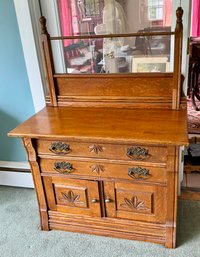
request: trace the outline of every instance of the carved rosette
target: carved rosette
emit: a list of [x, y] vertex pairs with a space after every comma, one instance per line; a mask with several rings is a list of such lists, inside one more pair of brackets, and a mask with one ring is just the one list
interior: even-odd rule
[[124, 202], [120, 204], [121, 207], [126, 208], [133, 210], [143, 210], [148, 211], [149, 209], [149, 208], [145, 206], [145, 202], [143, 201], [139, 201], [137, 196], [133, 196], [131, 199], [125, 198], [124, 197]]
[[100, 154], [98, 153], [103, 152], [103, 147], [99, 145], [93, 144], [95, 145], [92, 145], [88, 147], [90, 152], [95, 152], [93, 153]]
[[67, 204], [74, 206], [77, 204], [80, 205], [84, 204], [82, 203], [84, 202], [80, 201], [80, 195], [77, 194], [77, 195], [71, 190], [70, 189], [67, 193], [61, 192], [62, 196], [62, 198], [58, 199], [61, 201]]

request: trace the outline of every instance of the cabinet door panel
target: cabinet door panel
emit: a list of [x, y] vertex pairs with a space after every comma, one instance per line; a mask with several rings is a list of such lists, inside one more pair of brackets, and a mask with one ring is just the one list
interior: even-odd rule
[[105, 202], [106, 208], [106, 213], [107, 217], [111, 217], [136, 220], [151, 222], [165, 223], [166, 215], [166, 188], [152, 185], [143, 185], [109, 182], [104, 182], [104, 187], [105, 199], [109, 199], [109, 201]]
[[61, 178], [55, 177], [43, 177], [48, 206], [50, 210], [61, 212], [91, 216], [95, 216], [99, 217], [101, 212], [100, 211], [100, 202], [99, 195], [98, 182], [92, 181], [72, 179]]

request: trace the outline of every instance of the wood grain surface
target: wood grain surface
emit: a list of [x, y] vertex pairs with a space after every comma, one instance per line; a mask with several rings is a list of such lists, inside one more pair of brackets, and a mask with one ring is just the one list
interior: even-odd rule
[[41, 138], [66, 139], [93, 140], [123, 142], [128, 139], [130, 143], [134, 143], [147, 144], [149, 143], [161, 145], [167, 144], [176, 145], [188, 145], [186, 110], [171, 110], [149, 109], [144, 110], [138, 109], [96, 108], [92, 108], [46, 107], [44, 109], [22, 124], [9, 133], [10, 136]]

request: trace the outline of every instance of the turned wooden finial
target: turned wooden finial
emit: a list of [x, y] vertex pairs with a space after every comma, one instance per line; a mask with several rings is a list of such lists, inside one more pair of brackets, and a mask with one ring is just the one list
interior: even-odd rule
[[41, 30], [41, 34], [47, 34], [48, 36], [48, 33], [46, 25], [46, 18], [43, 16], [41, 16], [40, 19]]
[[183, 29], [182, 16], [183, 18], [183, 11], [182, 7], [178, 7], [176, 11], [176, 18], [177, 16], [176, 25], [176, 30], [177, 32], [181, 32]]

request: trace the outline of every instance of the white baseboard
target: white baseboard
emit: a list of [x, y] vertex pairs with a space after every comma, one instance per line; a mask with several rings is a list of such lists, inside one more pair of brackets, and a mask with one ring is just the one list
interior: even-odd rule
[[0, 185], [8, 186], [23, 187], [30, 188], [34, 188], [33, 179], [32, 180], [32, 175], [30, 172], [29, 162], [12, 162], [0, 161]]

